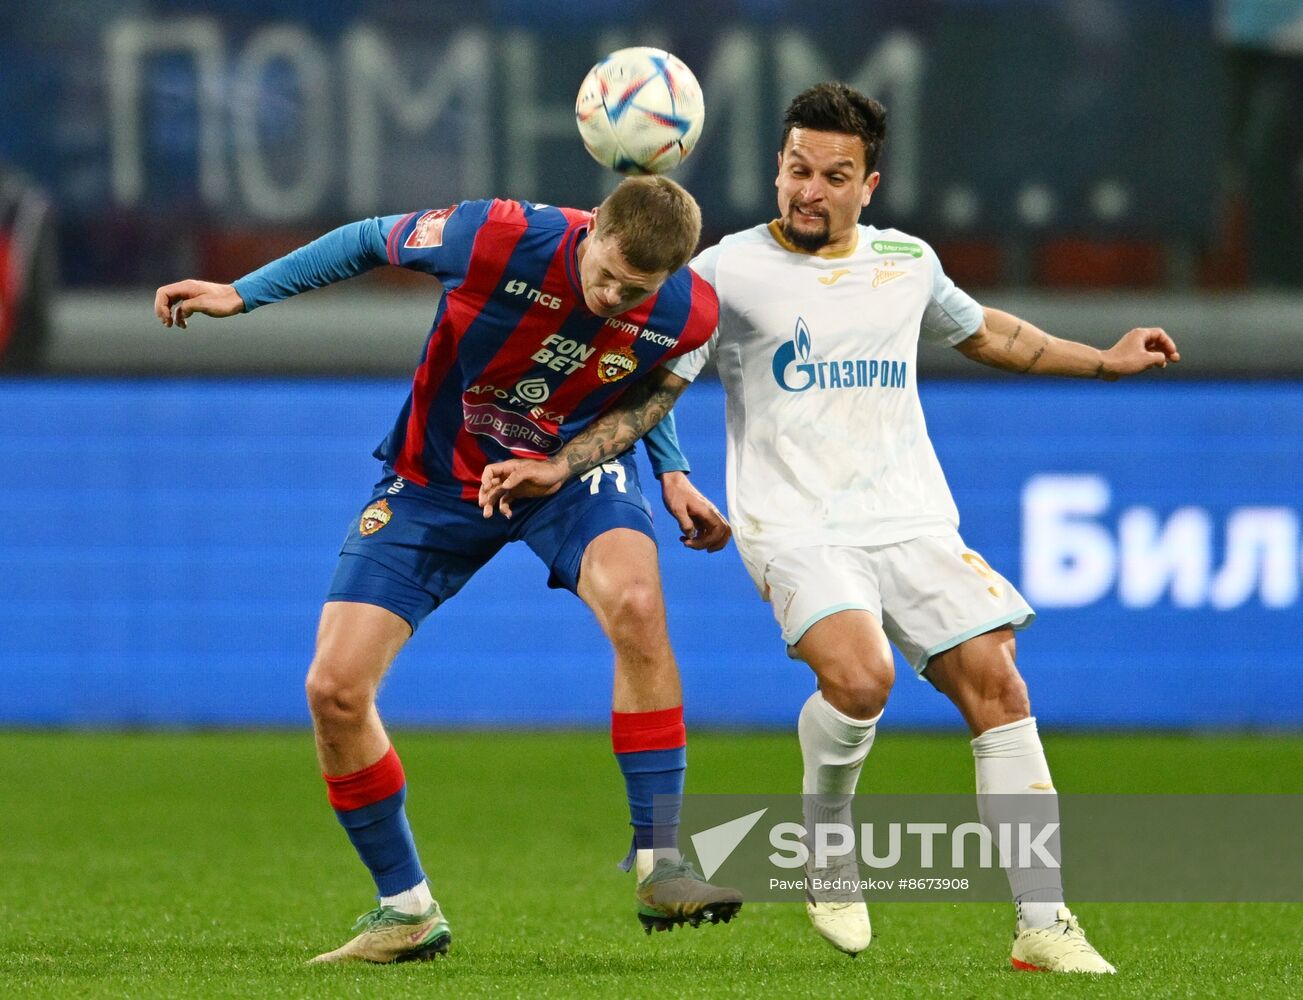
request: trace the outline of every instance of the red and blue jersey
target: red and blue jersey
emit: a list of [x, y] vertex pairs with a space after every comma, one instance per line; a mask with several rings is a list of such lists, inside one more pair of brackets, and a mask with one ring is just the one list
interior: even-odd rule
[[717, 323], [718, 301], [712, 288], [687, 267], [672, 274], [655, 296], [635, 309], [611, 319], [595, 315], [584, 305], [576, 251], [589, 232], [590, 212], [504, 200], [462, 202], [449, 208], [411, 213], [395, 222], [384, 237], [388, 263], [437, 276], [444, 290], [407, 400], [392, 431], [375, 453], [399, 475], [421, 485], [460, 484], [463, 498], [475, 497], [484, 465], [514, 457], [545, 457], [552, 454], [616, 400], [631, 385], [665, 360], [691, 351], [708, 340]]
[[[578, 248], [589, 232], [591, 213], [519, 201], [468, 201], [447, 208], [352, 222], [234, 282], [247, 311], [388, 263], [425, 272], [439, 278], [444, 290], [406, 403], [375, 455], [402, 477], [433, 488], [450, 485], [464, 499], [475, 499], [484, 465], [513, 457], [544, 457], [554, 453], [633, 384], [665, 360], [689, 352], [707, 341], [717, 323], [718, 301], [711, 286], [686, 267], [671, 275], [656, 295], [636, 309], [610, 319], [593, 315], [584, 304], [578, 269]], [[645, 439], [656, 473], [687, 468], [668, 416]]]

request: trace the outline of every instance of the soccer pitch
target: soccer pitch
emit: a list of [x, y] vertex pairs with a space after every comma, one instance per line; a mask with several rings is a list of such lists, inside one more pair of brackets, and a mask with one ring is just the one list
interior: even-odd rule
[[[372, 887], [326, 803], [308, 732], [200, 734], [0, 733], [5, 769], [0, 838], [0, 993], [7, 997], [427, 997], [930, 996], [1303, 996], [1303, 904], [1082, 904], [1076, 907], [1093, 942], [1120, 970], [1108, 980], [1012, 972], [1008, 963], [1013, 918], [1008, 904], [892, 904], [873, 907], [875, 942], [865, 955], [849, 960], [815, 936], [799, 904], [749, 904], [734, 923], [645, 937], [635, 919], [632, 879], [614, 866], [628, 844], [623, 786], [604, 733], [395, 733], [411, 784], [408, 809], [431, 881], [454, 930], [452, 954], [437, 962], [398, 966], [305, 967], [308, 957], [345, 941], [352, 917], [370, 907]], [[1066, 736], [1049, 730], [1044, 741], [1059, 789], [1072, 792], [1303, 793], [1303, 737]], [[798, 788], [801, 767], [794, 734], [689, 733], [688, 792], [786, 792]], [[860, 791], [965, 793], [973, 787], [972, 763], [964, 735], [879, 733]]]

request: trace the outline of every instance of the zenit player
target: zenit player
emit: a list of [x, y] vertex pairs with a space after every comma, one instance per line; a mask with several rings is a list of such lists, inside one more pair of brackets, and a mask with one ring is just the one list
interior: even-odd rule
[[[475, 502], [485, 464], [515, 457], [543, 458], [552, 454], [658, 364], [704, 344], [716, 326], [718, 301], [708, 285], [684, 266], [700, 237], [700, 210], [688, 192], [663, 177], [626, 180], [593, 212], [512, 201], [469, 201], [444, 209], [363, 221], [342, 227], [228, 286], [188, 279], [157, 290], [154, 311], [165, 326], [184, 326], [189, 315], [231, 316], [387, 263], [429, 273], [441, 280], [444, 292], [408, 399], [377, 454], [385, 469], [344, 544], [322, 616], [306, 689], [330, 803], [378, 888], [379, 906], [359, 919], [356, 938], [313, 960], [390, 962], [432, 957], [449, 949], [450, 930], [426, 881], [404, 810], [405, 774], [377, 713], [375, 695], [387, 667], [414, 630], [507, 542], [524, 541], [550, 569], [549, 586], [570, 589], [590, 606], [616, 651], [611, 740], [627, 785], [638, 877], [639, 916], [647, 930], [730, 919], [742, 905], [738, 893], [707, 884], [675, 851], [676, 809], [652, 815], [653, 796], [682, 796], [686, 743], [680, 681], [668, 640], [650, 512], [629, 452], [603, 464], [598, 476], [517, 506], [514, 519], [485, 519]], [[688, 547], [717, 552], [731, 534], [726, 521], [688, 482], [672, 430], [647, 449]]]
[[[691, 264], [717, 290], [721, 326], [705, 347], [671, 362], [545, 463], [512, 461], [486, 468], [481, 501], [488, 507], [544, 489], [644, 434], [714, 355], [726, 394], [729, 501], [740, 553], [759, 591], [770, 602], [789, 652], [809, 665], [819, 685], [800, 711], [798, 731], [804, 762], [807, 822], [850, 822], [849, 805], [894, 680], [893, 643], [917, 672], [953, 702], [972, 732], [980, 816], [989, 827], [1046, 826], [1057, 813], [1057, 800], [1023, 679], [1016, 665], [1014, 632], [1034, 618], [1021, 594], [962, 541], [956, 508], [928, 436], [917, 386], [915, 359], [920, 338], [954, 347], [974, 360], [1008, 371], [1116, 379], [1180, 360], [1175, 344], [1161, 328], [1134, 328], [1107, 351], [1057, 338], [1010, 314], [984, 307], [953, 285], [930, 246], [907, 233], [857, 224], [881, 177], [875, 167], [885, 139], [886, 113], [880, 104], [842, 84], [823, 83], [797, 96], [787, 109], [778, 158], [778, 220], [725, 238]], [[1019, 969], [1112, 974], [1066, 905], [1058, 867], [1009, 868], [1017, 919], [1011, 962]], [[858, 890], [810, 897], [808, 911], [817, 933], [854, 955], [870, 945], [872, 925]], [[824, 883], [856, 885], [859, 877], [849, 857], [846, 871], [814, 872]]]

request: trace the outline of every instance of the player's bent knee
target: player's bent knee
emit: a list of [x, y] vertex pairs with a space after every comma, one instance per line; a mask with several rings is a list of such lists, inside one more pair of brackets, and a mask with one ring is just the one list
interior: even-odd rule
[[339, 672], [319, 667], [315, 661], [304, 684], [311, 716], [319, 725], [345, 727], [361, 725], [368, 717], [374, 702], [374, 689], [372, 685], [342, 676]]
[[664, 630], [664, 606], [661, 591], [654, 583], [642, 581], [620, 584], [604, 601], [606, 616], [613, 632], [645, 632], [651, 630]]
[[962, 685], [956, 702], [978, 732], [1023, 720], [1031, 715], [1028, 689], [1020, 674], [1011, 664], [1002, 669], [990, 671], [971, 677], [968, 684]]
[[996, 696], [991, 700], [997, 704], [1001, 715], [1005, 720], [999, 724], [1018, 721], [1031, 715], [1028, 686], [1016, 670], [1012, 670], [1001, 679]]
[[855, 719], [872, 719], [884, 710], [890, 690], [882, 687], [841, 688], [825, 686], [820, 686], [825, 700], [840, 712]]
[[855, 719], [870, 719], [881, 713], [884, 709], [894, 681], [894, 666], [890, 663], [871, 668], [864, 666], [838, 670], [825, 670], [819, 674], [819, 687], [826, 701], [839, 711]]

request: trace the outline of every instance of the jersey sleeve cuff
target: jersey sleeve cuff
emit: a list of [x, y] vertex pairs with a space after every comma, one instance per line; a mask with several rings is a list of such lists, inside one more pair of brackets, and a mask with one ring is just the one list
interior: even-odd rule
[[252, 299], [251, 295], [246, 292], [246, 289], [242, 287], [244, 279], [237, 279], [232, 285], [242, 300], [243, 310], [246, 314], [258, 307], [258, 303]]

